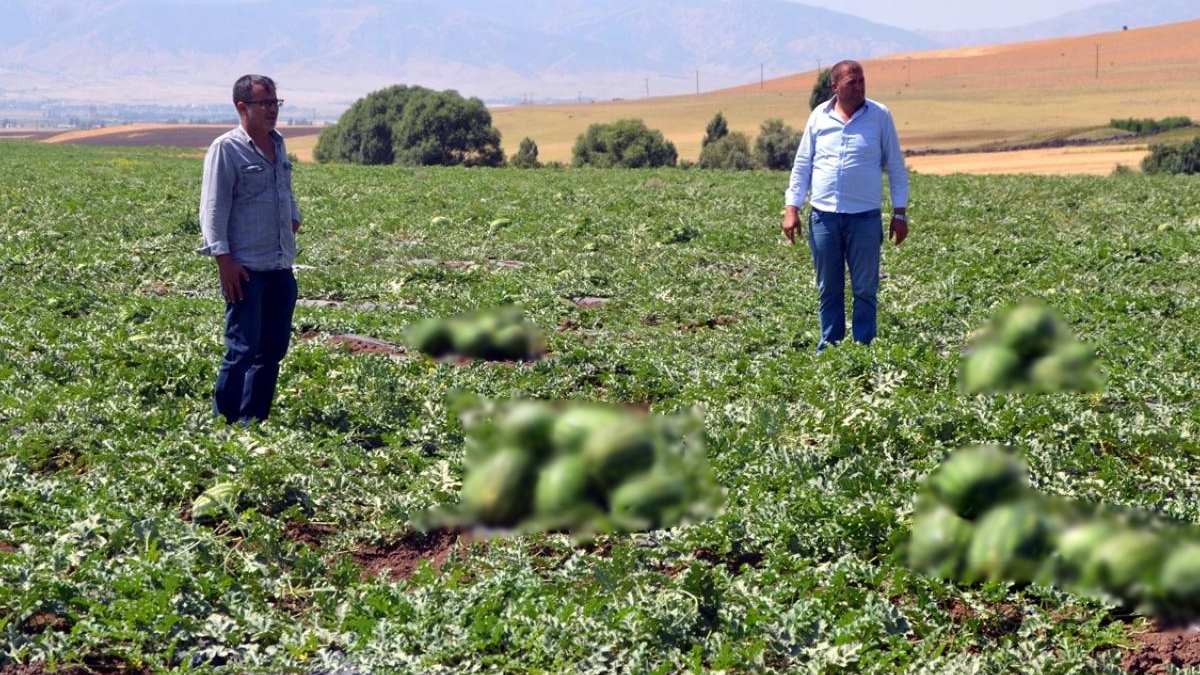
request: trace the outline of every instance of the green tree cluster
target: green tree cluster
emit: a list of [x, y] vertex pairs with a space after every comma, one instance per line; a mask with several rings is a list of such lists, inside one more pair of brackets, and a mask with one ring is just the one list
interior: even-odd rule
[[1193, 127], [1193, 121], [1187, 116], [1176, 116], [1159, 119], [1147, 118], [1140, 119], [1136, 118], [1113, 119], [1109, 122], [1111, 127], [1132, 132], [1141, 135], [1147, 135], [1179, 128]]
[[1200, 174], [1200, 138], [1196, 138], [1189, 143], [1174, 145], [1151, 145], [1150, 154], [1145, 157], [1142, 163], [1142, 170], [1148, 174]]
[[505, 158], [500, 146], [500, 134], [492, 124], [491, 114], [478, 98], [465, 99], [453, 90], [437, 91], [415, 86], [396, 85], [374, 92], [356, 101], [337, 123], [322, 133], [314, 152], [317, 161], [367, 164], [499, 166], [504, 164]]
[[674, 166], [677, 160], [677, 151], [674, 144], [666, 140], [660, 131], [649, 129], [641, 119], [623, 119], [607, 124], [594, 124], [578, 137], [573, 149], [573, 166], [580, 167], [587, 166], [601, 168], [632, 168]]
[[811, 92], [809, 102], [810, 110], [814, 109], [820, 104], [831, 99], [834, 95], [833, 89], [832, 70], [827, 68], [821, 70]]
[[510, 165], [516, 168], [526, 169], [535, 168], [540, 168], [542, 165], [539, 159], [539, 150], [537, 144], [532, 138], [526, 137], [521, 142], [518, 151], [510, 159]]

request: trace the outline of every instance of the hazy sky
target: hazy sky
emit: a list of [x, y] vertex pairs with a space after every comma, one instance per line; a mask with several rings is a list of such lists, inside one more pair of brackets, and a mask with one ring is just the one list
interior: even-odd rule
[[1100, 4], [1106, 4], [1104, 0], [864, 0], [795, 0], [801, 3], [849, 13], [881, 23], [909, 29], [927, 29], [931, 30], [996, 28], [1016, 26], [1054, 17], [1060, 14]]

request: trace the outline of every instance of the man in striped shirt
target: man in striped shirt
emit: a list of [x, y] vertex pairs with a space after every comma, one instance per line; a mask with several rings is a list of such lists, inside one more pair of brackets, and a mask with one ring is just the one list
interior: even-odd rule
[[880, 103], [866, 98], [864, 68], [855, 61], [839, 61], [831, 71], [834, 97], [813, 109], [799, 145], [786, 196], [786, 210], [782, 226], [784, 235], [794, 245], [797, 231], [804, 232], [798, 215], [807, 197], [812, 207], [808, 237], [816, 273], [819, 296], [821, 336], [817, 346], [818, 351], [845, 338], [845, 271], [848, 266], [853, 294], [852, 335], [856, 342], [869, 344], [876, 335], [876, 311], [882, 240], [881, 212], [882, 172], [888, 173], [892, 210], [888, 234], [899, 246], [908, 235], [907, 215], [908, 179], [895, 125], [889, 110]]

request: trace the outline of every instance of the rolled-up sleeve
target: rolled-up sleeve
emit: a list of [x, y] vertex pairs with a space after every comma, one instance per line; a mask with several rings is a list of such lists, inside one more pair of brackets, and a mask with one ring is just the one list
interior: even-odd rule
[[788, 188], [785, 194], [785, 202], [787, 206], [802, 207], [810, 191], [815, 150], [815, 135], [813, 127], [813, 118], [810, 116], [798, 147], [794, 161]]
[[236, 173], [236, 168], [232, 158], [226, 153], [224, 144], [219, 141], [211, 145], [205, 157], [200, 201], [199, 220], [205, 245], [196, 251], [202, 255], [217, 256], [231, 253], [228, 231]]
[[909, 194], [908, 176], [903, 155], [893, 117], [889, 112], [886, 116], [883, 132], [883, 166], [888, 176], [892, 208], [906, 208]]

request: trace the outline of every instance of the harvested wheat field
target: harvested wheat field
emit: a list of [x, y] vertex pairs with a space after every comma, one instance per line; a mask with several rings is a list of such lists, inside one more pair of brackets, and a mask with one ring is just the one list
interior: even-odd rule
[[[864, 60], [869, 95], [892, 108], [906, 148], [958, 148], [1000, 143], [1019, 143], [1104, 125], [1113, 117], [1200, 116], [1200, 20], [1150, 28], [1017, 44], [916, 53]], [[569, 161], [574, 140], [589, 124], [636, 116], [661, 131], [677, 145], [681, 158], [697, 158], [706, 122], [718, 111], [724, 112], [732, 129], [754, 135], [763, 119], [779, 116], [795, 127], [802, 126], [809, 113], [807, 100], [816, 72], [809, 70], [789, 77], [701, 95], [591, 104], [517, 107], [497, 110], [492, 114], [510, 152], [526, 135], [537, 141], [543, 160]]]
[[1137, 170], [1148, 151], [1146, 145], [1099, 145], [1093, 146], [1054, 148], [1000, 152], [929, 155], [910, 157], [905, 160], [910, 170], [936, 175], [963, 174], [1106, 175], [1111, 174], [1119, 164]]

